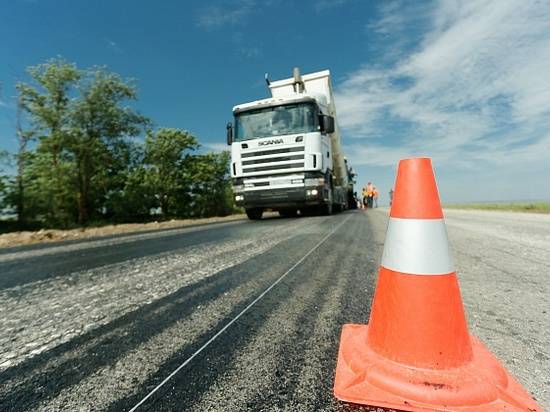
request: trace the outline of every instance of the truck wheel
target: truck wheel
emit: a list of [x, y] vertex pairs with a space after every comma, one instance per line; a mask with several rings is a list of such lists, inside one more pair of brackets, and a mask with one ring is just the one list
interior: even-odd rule
[[282, 217], [288, 218], [291, 217], [296, 217], [297, 215], [297, 209], [282, 209], [280, 210], [279, 211], [279, 215]]
[[246, 213], [247, 217], [251, 220], [259, 220], [262, 218], [263, 210], [264, 209], [258, 208], [249, 208], [251, 209], [246, 209]]
[[334, 213], [338, 213], [342, 212], [342, 205], [338, 203], [333, 205], [333, 209]]
[[331, 215], [333, 212], [333, 207], [332, 203], [328, 202], [330, 203], [324, 204], [319, 206], [319, 211], [321, 215]]

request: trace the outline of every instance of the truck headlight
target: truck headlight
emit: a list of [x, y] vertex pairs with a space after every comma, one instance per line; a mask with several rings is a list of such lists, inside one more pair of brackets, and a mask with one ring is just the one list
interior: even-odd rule
[[313, 189], [311, 190], [306, 190], [306, 196], [316, 196], [318, 194], [318, 190], [317, 189]]
[[242, 195], [236, 195], [235, 197], [235, 201], [242, 201], [244, 200], [244, 196]]

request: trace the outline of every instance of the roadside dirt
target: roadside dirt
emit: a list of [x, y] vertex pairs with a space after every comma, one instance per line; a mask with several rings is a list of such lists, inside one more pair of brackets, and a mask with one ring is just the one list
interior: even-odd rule
[[27, 231], [13, 232], [0, 235], [0, 248], [12, 247], [37, 243], [52, 242], [90, 238], [124, 233], [148, 231], [152, 230], [182, 227], [219, 222], [223, 222], [246, 219], [246, 215], [242, 214], [237, 214], [224, 217], [217, 217], [197, 219], [169, 220], [171, 221], [112, 225], [98, 227], [84, 228], [65, 230], [43, 229], [38, 231]]

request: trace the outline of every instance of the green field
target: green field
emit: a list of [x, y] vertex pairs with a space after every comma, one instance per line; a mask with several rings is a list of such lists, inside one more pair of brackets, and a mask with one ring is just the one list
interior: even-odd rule
[[467, 209], [484, 210], [507, 211], [519, 212], [540, 213], [550, 213], [550, 202], [520, 202], [516, 203], [483, 203], [461, 204], [454, 204], [444, 205], [444, 208], [455, 209]]

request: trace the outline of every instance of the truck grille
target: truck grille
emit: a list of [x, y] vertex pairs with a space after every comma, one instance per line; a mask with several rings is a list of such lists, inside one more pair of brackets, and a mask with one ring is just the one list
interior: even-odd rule
[[241, 157], [247, 159], [242, 161], [243, 175], [255, 173], [271, 172], [276, 170], [301, 169], [304, 167], [304, 145], [297, 146], [282, 148], [241, 153]]
[[284, 153], [305, 151], [304, 150], [304, 146], [295, 146], [297, 147], [292, 147], [286, 148], [276, 149], [260, 151], [244, 153], [242, 153], [241, 157], [244, 158], [259, 156], [263, 156], [268, 155]]
[[299, 155], [290, 156], [271, 158], [267, 159], [247, 160], [242, 162], [243, 166], [250, 165], [259, 164], [278, 161], [285, 161], [300, 160], [304, 159], [304, 155], [303, 154]]
[[250, 168], [244, 168], [243, 171], [245, 173], [260, 172], [277, 170], [282, 169], [289, 169], [300, 168], [304, 167], [304, 163], [294, 163], [292, 164], [285, 164], [281, 165], [269, 166]]

